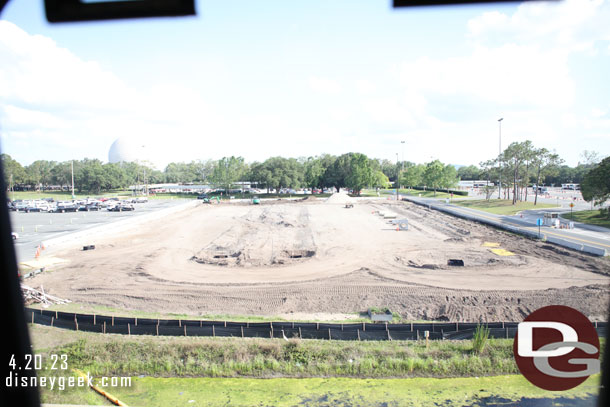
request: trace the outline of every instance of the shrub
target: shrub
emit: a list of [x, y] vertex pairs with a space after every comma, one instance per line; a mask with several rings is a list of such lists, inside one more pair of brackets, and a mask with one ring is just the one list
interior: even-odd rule
[[472, 349], [476, 354], [481, 354], [485, 347], [490, 334], [490, 330], [487, 326], [477, 325], [473, 338], [472, 343]]

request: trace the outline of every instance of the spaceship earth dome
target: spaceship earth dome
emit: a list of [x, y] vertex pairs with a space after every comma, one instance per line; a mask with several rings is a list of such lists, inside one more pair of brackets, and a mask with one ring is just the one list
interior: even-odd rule
[[111, 163], [130, 162], [143, 161], [147, 159], [145, 155], [146, 151], [144, 143], [142, 141], [132, 137], [121, 137], [113, 142], [108, 153], [108, 161]]

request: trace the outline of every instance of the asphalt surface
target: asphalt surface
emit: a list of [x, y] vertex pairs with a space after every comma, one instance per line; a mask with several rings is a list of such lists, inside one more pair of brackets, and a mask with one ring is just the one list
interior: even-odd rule
[[34, 258], [38, 245], [45, 241], [71, 233], [141, 215], [184, 203], [184, 199], [160, 199], [151, 200], [147, 203], [134, 204], [135, 210], [127, 212], [111, 212], [106, 210], [85, 212], [51, 213], [40, 212], [36, 213], [10, 212], [12, 231], [18, 234], [19, 238], [14, 241], [18, 263]]
[[[563, 215], [563, 222], [569, 222], [570, 207], [542, 209], [543, 210], [528, 210], [524, 211], [519, 214], [510, 216], [504, 215], [498, 215], [487, 212], [464, 207], [448, 203], [432, 198], [420, 198], [408, 197], [424, 203], [428, 202], [447, 207], [450, 207], [452, 211], [468, 214], [475, 218], [492, 220], [500, 223], [538, 233], [537, 219], [543, 218], [543, 212], [557, 212]], [[574, 229], [558, 229], [547, 226], [540, 226], [540, 234], [547, 235], [566, 240], [573, 243], [579, 244], [583, 244], [603, 249], [610, 253], [610, 230], [607, 228], [575, 222], [574, 223]]]

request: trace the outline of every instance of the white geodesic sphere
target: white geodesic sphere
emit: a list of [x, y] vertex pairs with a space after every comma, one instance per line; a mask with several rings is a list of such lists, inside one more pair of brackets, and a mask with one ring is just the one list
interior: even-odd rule
[[108, 155], [108, 161], [111, 163], [129, 162], [144, 161], [148, 159], [145, 156], [146, 150], [143, 142], [133, 137], [121, 137], [114, 141], [110, 148]]

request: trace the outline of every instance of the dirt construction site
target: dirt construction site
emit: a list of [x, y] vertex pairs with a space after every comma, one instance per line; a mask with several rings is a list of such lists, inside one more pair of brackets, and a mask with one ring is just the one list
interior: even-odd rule
[[[282, 200], [264, 201], [260, 206], [243, 203], [201, 204], [138, 226], [118, 234], [93, 235], [85, 242], [59, 250], [53, 255], [66, 261], [28, 281], [34, 288], [42, 285], [47, 293], [82, 304], [99, 305], [128, 310], [196, 315], [258, 315], [300, 319], [339, 319], [365, 311], [370, 307], [387, 307], [405, 319], [453, 321], [520, 321], [532, 311], [545, 305], [560, 304], [576, 308], [593, 320], [604, 320], [608, 309], [610, 270], [608, 259], [592, 257], [542, 242], [534, 241], [480, 224], [456, 218], [406, 202], [352, 198], [343, 194], [335, 194], [327, 199]], [[403, 230], [391, 220], [408, 219], [408, 230]], [[82, 250], [82, 244], [95, 244], [95, 250]]]

